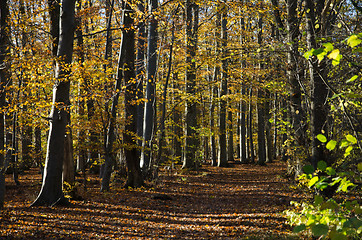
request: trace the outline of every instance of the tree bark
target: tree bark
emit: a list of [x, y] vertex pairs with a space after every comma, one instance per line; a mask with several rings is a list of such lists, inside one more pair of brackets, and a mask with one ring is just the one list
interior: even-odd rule
[[186, 116], [185, 125], [186, 129], [185, 140], [184, 156], [183, 163], [183, 168], [192, 169], [197, 169], [197, 163], [199, 143], [199, 138], [198, 134], [196, 130], [198, 128], [197, 117], [197, 103], [195, 99], [196, 89], [196, 60], [197, 40], [198, 18], [199, 12], [198, 5], [192, 0], [186, 0], [186, 92], [188, 96], [186, 103]]
[[253, 116], [252, 95], [253, 94], [252, 87], [250, 87], [249, 92], [249, 103], [248, 120], [248, 134], [250, 158], [249, 162], [251, 163], [255, 163], [254, 149], [253, 134]]
[[59, 44], [57, 54], [58, 59], [56, 69], [56, 82], [53, 89], [53, 104], [49, 118], [50, 126], [46, 158], [43, 181], [41, 189], [37, 199], [33, 202], [32, 206], [37, 206], [41, 205], [50, 206], [59, 203], [64, 203], [64, 195], [62, 189], [62, 169], [64, 158], [64, 146], [65, 142], [66, 126], [68, 122], [68, 116], [70, 100], [69, 99], [70, 86], [69, 75], [70, 74], [69, 65], [72, 61], [73, 45], [75, 25], [74, 15], [75, 9], [75, 0], [64, 0], [61, 2], [60, 23], [60, 33]]
[[151, 15], [151, 19], [149, 20], [148, 33], [147, 58], [147, 76], [146, 95], [146, 99], [144, 111], [143, 136], [141, 159], [140, 163], [141, 165], [141, 169], [146, 177], [148, 171], [151, 166], [150, 165], [152, 149], [152, 142], [153, 132], [155, 113], [154, 114], [155, 106], [155, 83], [157, 67], [157, 42], [158, 32], [157, 34], [158, 21], [154, 15], [154, 13], [158, 7], [158, 0], [149, 0], [149, 14]]
[[143, 178], [140, 166], [140, 161], [137, 149], [137, 140], [136, 136], [137, 132], [137, 107], [136, 103], [137, 95], [136, 91], [137, 89], [137, 83], [135, 80], [135, 40], [133, 12], [132, 8], [129, 3], [125, 3], [123, 15], [123, 21], [125, 28], [122, 36], [122, 40], [124, 47], [124, 56], [123, 75], [125, 90], [125, 118], [127, 122], [125, 126], [125, 130], [123, 133], [123, 138], [125, 146], [125, 157], [128, 173], [125, 187], [141, 187], [143, 184]]
[[[266, 159], [266, 155], [265, 132], [265, 91], [260, 85], [257, 92], [258, 101], [257, 99], [257, 118], [258, 132], [257, 130], [258, 136], [258, 164], [261, 165], [265, 165]], [[259, 47], [260, 49], [262, 46], [262, 41], [263, 21], [263, 17], [262, 13], [259, 13], [258, 26], [258, 34], [257, 39]], [[259, 53], [259, 65], [258, 67], [260, 72], [259, 77], [259, 82], [261, 86], [263, 82], [263, 79], [261, 78], [263, 69], [264, 69], [264, 64], [262, 63], [263, 59], [263, 57], [261, 53]]]
[[[136, 69], [137, 91], [137, 100], [138, 98], [137, 105], [137, 135], [139, 138], [138, 142], [139, 146], [142, 146], [143, 140], [143, 131], [144, 111], [145, 102], [140, 100], [144, 97], [143, 90], [145, 66], [145, 51], [146, 43], [145, 45], [146, 31], [145, 24], [141, 21], [138, 26], [137, 52], [136, 61]], [[141, 0], [138, 4], [138, 8], [140, 12], [145, 13], [145, 1]], [[142, 151], [139, 151], [139, 156], [141, 156]]]
[[221, 8], [221, 32], [222, 62], [221, 79], [220, 94], [220, 98], [219, 109], [220, 107], [219, 116], [219, 144], [218, 163], [218, 167], [227, 167], [228, 165], [227, 153], [226, 130], [226, 114], [227, 102], [224, 96], [227, 94], [228, 69], [227, 54], [227, 10], [224, 4]]
[[[319, 141], [316, 137], [319, 134], [324, 130], [328, 114], [327, 101], [328, 95], [328, 91], [327, 87], [324, 83], [322, 78], [326, 76], [326, 65], [325, 61], [319, 62], [316, 56], [313, 56], [309, 62], [309, 69], [311, 88], [311, 114], [310, 118], [311, 126], [312, 150], [311, 162], [314, 167], [316, 167], [318, 161], [325, 160], [324, 147]], [[315, 25], [317, 24], [316, 20], [316, 12], [320, 14], [323, 8], [321, 1], [317, 2], [316, 6], [313, 0], [306, 0], [306, 12], [307, 44], [309, 49], [317, 49], [318, 48], [316, 40], [317, 34], [322, 26], [316, 30]]]
[[[5, 106], [5, 102], [6, 86], [9, 80], [8, 70], [9, 68], [9, 63], [7, 60], [9, 53], [9, 36], [10, 38], [9, 31], [10, 33], [9, 24], [9, 8], [7, 0], [0, 0], [0, 110]], [[5, 126], [4, 119], [4, 115], [3, 111], [0, 111], [0, 209], [4, 207], [5, 185], [5, 173], [6, 169], [4, 153], [5, 148], [4, 147], [5, 132], [4, 131]]]

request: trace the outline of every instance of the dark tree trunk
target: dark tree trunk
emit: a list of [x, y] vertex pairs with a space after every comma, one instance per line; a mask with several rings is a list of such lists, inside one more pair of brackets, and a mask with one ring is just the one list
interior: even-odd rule
[[[266, 154], [265, 133], [265, 92], [263, 88], [262, 90], [260, 85], [257, 94], [258, 99], [257, 102], [257, 118], [258, 132], [257, 130], [258, 136], [258, 164], [261, 165], [265, 165], [266, 159]], [[259, 47], [262, 47], [262, 39], [263, 21], [263, 17], [262, 13], [259, 13], [258, 28], [258, 34], [257, 39]], [[263, 59], [263, 57], [261, 53], [259, 53], [259, 69], [261, 72], [264, 68], [264, 64], [262, 63]], [[263, 79], [262, 80], [260, 74], [259, 77], [259, 83], [261, 83], [262, 84], [264, 80]]]
[[227, 102], [224, 96], [227, 94], [228, 71], [227, 52], [227, 7], [223, 4], [220, 11], [222, 11], [221, 16], [221, 27], [222, 63], [221, 77], [220, 96], [220, 102], [219, 106], [220, 110], [219, 115], [219, 143], [218, 164], [219, 167], [227, 167], [228, 165], [227, 153], [226, 130], [226, 118]]
[[[217, 148], [215, 136], [215, 123], [214, 119], [215, 115], [215, 98], [217, 98], [218, 92], [218, 90], [216, 86], [212, 86], [210, 90], [211, 91], [211, 95], [210, 114], [210, 122], [211, 134], [210, 138], [211, 158], [211, 166], [217, 166], [217, 152], [216, 150]], [[217, 73], [214, 73], [214, 82], [217, 78]], [[217, 69], [218, 68], [215, 68], [215, 72]]]
[[248, 138], [249, 145], [250, 159], [249, 161], [252, 163], [255, 163], [254, 149], [253, 134], [253, 116], [252, 111], [253, 113], [252, 100], [252, 87], [250, 87], [249, 92], [249, 103], [248, 120]]
[[52, 56], [56, 57], [57, 55], [59, 39], [59, 21], [60, 5], [58, 0], [47, 0], [48, 4], [50, 21], [50, 31], [52, 43]]
[[257, 118], [258, 132], [257, 130], [258, 136], [258, 164], [261, 165], [265, 165], [266, 159], [266, 155], [265, 134], [265, 105], [264, 101], [265, 95], [264, 91], [260, 89], [258, 89], [258, 95], [257, 93], [258, 98], [257, 111]]
[[[311, 162], [314, 167], [316, 167], [318, 161], [325, 160], [324, 147], [319, 140], [315, 137], [323, 132], [321, 131], [324, 130], [328, 114], [327, 102], [328, 94], [328, 90], [326, 85], [324, 84], [323, 79], [326, 75], [326, 65], [325, 61], [319, 62], [316, 56], [313, 56], [309, 62], [309, 68], [311, 88], [311, 114], [310, 118], [311, 128], [312, 150]], [[324, 6], [320, 6], [322, 1], [319, 1], [315, 7], [314, 1], [310, 0], [306, 0], [306, 12], [307, 44], [309, 49], [317, 49], [318, 47], [316, 40], [317, 34], [320, 28], [316, 29], [315, 26], [317, 23], [316, 13], [321, 13]]]
[[[145, 64], [145, 51], [146, 43], [145, 45], [146, 31], [145, 24], [142, 22], [140, 22], [138, 28], [137, 50], [136, 63], [136, 69], [137, 91], [137, 97], [138, 101], [137, 108], [137, 135], [140, 139], [138, 142], [139, 146], [142, 146], [143, 130], [144, 112], [144, 108], [145, 102], [140, 100], [144, 97], [143, 91]], [[140, 12], [145, 13], [145, 1], [141, 0], [138, 4], [138, 8]], [[139, 155], [141, 158], [141, 151], [139, 151]]]
[[[173, 120], [173, 133], [174, 131], [173, 142], [174, 155], [175, 157], [177, 162], [181, 161], [182, 159], [182, 141], [181, 137], [183, 134], [182, 119], [182, 115], [179, 109], [176, 106], [178, 105], [175, 105], [172, 116]], [[179, 85], [178, 72], [174, 72], [173, 75], [173, 89], [178, 89]], [[176, 92], [177, 91], [173, 91], [173, 103], [178, 104], [180, 100], [179, 96], [175, 94]]]
[[[2, 109], [5, 105], [5, 98], [6, 90], [5, 88], [9, 80], [8, 70], [9, 66], [8, 67], [9, 62], [7, 60], [9, 52], [9, 27], [8, 23], [9, 19], [9, 15], [8, 0], [0, 0], [0, 108]], [[6, 169], [4, 153], [5, 147], [4, 149], [5, 130], [4, 115], [3, 111], [0, 111], [0, 209], [4, 207], [5, 185], [5, 173]]]
[[149, 0], [149, 14], [151, 15], [151, 19], [149, 20], [148, 33], [147, 58], [147, 76], [146, 95], [145, 110], [144, 108], [143, 138], [141, 158], [140, 165], [141, 163], [141, 168], [145, 176], [147, 176], [147, 173], [150, 167], [152, 145], [153, 131], [155, 115], [155, 83], [157, 67], [157, 38], [158, 34], [157, 31], [158, 23], [157, 19], [153, 15], [158, 6], [158, 0]]
[[196, 60], [197, 40], [197, 36], [199, 8], [197, 4], [192, 0], [186, 0], [186, 93], [191, 96], [187, 98], [186, 103], [186, 116], [185, 123], [186, 127], [185, 144], [183, 164], [183, 168], [192, 169], [196, 169], [198, 164], [196, 159], [199, 158], [197, 154], [199, 146], [199, 138], [198, 134], [196, 130], [198, 128], [197, 117], [197, 102], [191, 98], [195, 97], [196, 89]]
[[[246, 104], [244, 99], [243, 98], [240, 102], [240, 127], [239, 125], [240, 131], [240, 159], [241, 163], [247, 163], [247, 157], [246, 138], [246, 126], [247, 128], [246, 119]], [[246, 88], [244, 84], [242, 82], [242, 85], [240, 91], [241, 96], [245, 98], [246, 96]]]
[[271, 117], [270, 110], [270, 104], [271, 94], [267, 89], [266, 93], [265, 108], [265, 126], [266, 144], [266, 161], [267, 163], [271, 163], [273, 160], [273, 152], [272, 133], [272, 126], [270, 121]]
[[123, 75], [125, 90], [125, 118], [127, 122], [123, 136], [124, 143], [126, 147], [125, 150], [125, 158], [128, 171], [126, 187], [139, 187], [143, 185], [143, 178], [140, 166], [140, 161], [137, 150], [137, 139], [134, 137], [137, 133], [137, 105], [135, 104], [137, 97], [137, 82], [134, 81], [135, 77], [135, 45], [134, 20], [132, 17], [133, 11], [129, 3], [125, 3], [123, 15], [123, 21], [125, 28], [122, 36], [122, 40], [124, 47], [124, 71]]
[[75, 26], [74, 14], [75, 10], [75, 0], [64, 0], [61, 2], [60, 23], [60, 35], [57, 56], [61, 60], [57, 61], [56, 74], [56, 82], [53, 89], [53, 104], [49, 118], [50, 126], [46, 159], [42, 187], [37, 198], [33, 203], [32, 206], [37, 206], [41, 205], [50, 206], [59, 203], [64, 203], [64, 195], [62, 189], [62, 169], [64, 158], [64, 146], [65, 142], [66, 126], [68, 122], [68, 115], [70, 102], [69, 98], [70, 86], [70, 80], [66, 77], [70, 75], [69, 65], [72, 60], [74, 34]]
[[[227, 136], [227, 149], [228, 147], [227, 153], [227, 157], [228, 161], [234, 161], [234, 142], [233, 125], [233, 115], [232, 111], [229, 111], [228, 114], [228, 119], [227, 123], [228, 127]], [[231, 105], [229, 102], [229, 106], [231, 107]]]

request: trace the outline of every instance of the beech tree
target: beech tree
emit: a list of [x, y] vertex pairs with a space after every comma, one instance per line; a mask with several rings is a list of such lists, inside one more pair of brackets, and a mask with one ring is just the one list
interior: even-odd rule
[[147, 81], [146, 90], [146, 100], [144, 109], [143, 134], [143, 138], [141, 158], [141, 167], [145, 175], [147, 175], [147, 172], [150, 167], [150, 162], [152, 150], [152, 140], [154, 123], [155, 115], [154, 117], [155, 99], [155, 83], [157, 67], [157, 43], [158, 37], [157, 30], [158, 24], [157, 17], [155, 12], [158, 7], [158, 0], [149, 0], [149, 9], [148, 13], [150, 14], [151, 18], [148, 25], [147, 50], [147, 62], [146, 77]]
[[183, 168], [196, 169], [198, 164], [196, 160], [198, 158], [197, 153], [199, 145], [199, 142], [197, 130], [198, 126], [197, 119], [197, 102], [195, 98], [196, 90], [196, 62], [197, 40], [197, 36], [199, 17], [199, 7], [195, 0], [186, 0], [185, 6], [186, 10], [186, 79], [186, 92], [188, 95], [186, 102], [186, 115], [185, 126], [186, 130], [185, 139], [186, 137], [185, 143], [183, 164]]
[[125, 146], [125, 157], [127, 168], [127, 178], [126, 187], [139, 187], [143, 185], [143, 178], [140, 166], [140, 160], [137, 149], [137, 107], [136, 103], [137, 97], [137, 83], [135, 80], [135, 35], [133, 14], [134, 12], [131, 3], [124, 3], [124, 8], [122, 16], [125, 28], [124, 29], [121, 42], [121, 53], [124, 48], [124, 59], [120, 58], [118, 63], [123, 63], [118, 70], [123, 69], [123, 80], [125, 88], [125, 95], [124, 99], [125, 109], [125, 118], [126, 120], [125, 129], [123, 133], [123, 137]]
[[221, 35], [222, 61], [220, 91], [220, 103], [219, 108], [220, 106], [219, 123], [219, 141], [218, 164], [219, 167], [224, 167], [228, 166], [227, 150], [228, 150], [227, 146], [226, 137], [226, 120], [227, 102], [225, 98], [227, 93], [228, 75], [228, 70], [227, 47], [227, 9], [226, 4], [220, 2], [220, 6], [221, 16]]
[[64, 203], [65, 200], [62, 188], [62, 170], [64, 158], [64, 146], [65, 142], [66, 126], [68, 122], [70, 101], [69, 97], [70, 87], [70, 82], [69, 78], [70, 70], [69, 66], [72, 61], [73, 45], [75, 26], [75, 0], [61, 0], [60, 17], [60, 27], [59, 42], [57, 54], [58, 59], [56, 67], [55, 84], [53, 88], [53, 102], [51, 111], [49, 117], [50, 126], [44, 174], [41, 190], [37, 198], [32, 204], [32, 206], [38, 206], [42, 205], [49, 206], [59, 203]]

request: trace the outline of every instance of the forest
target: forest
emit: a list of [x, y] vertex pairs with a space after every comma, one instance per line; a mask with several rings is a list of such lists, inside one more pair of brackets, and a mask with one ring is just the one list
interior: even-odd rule
[[357, 0], [119, 0], [0, 0], [0, 239], [126, 239], [130, 238], [209, 239], [360, 239], [362, 232], [361, 182], [362, 170], [362, 2]]

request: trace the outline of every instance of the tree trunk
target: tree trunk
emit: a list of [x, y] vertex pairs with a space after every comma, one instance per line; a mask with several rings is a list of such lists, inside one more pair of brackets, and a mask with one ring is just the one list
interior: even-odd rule
[[197, 103], [195, 99], [196, 89], [196, 60], [197, 40], [198, 18], [199, 11], [198, 6], [193, 0], [186, 0], [186, 93], [189, 95], [186, 101], [186, 116], [185, 125], [186, 129], [185, 142], [184, 156], [183, 163], [183, 168], [192, 169], [197, 169], [197, 163], [199, 143], [199, 138], [198, 134], [196, 130], [198, 128], [197, 119]]
[[265, 122], [265, 126], [266, 144], [266, 161], [267, 163], [271, 163], [273, 160], [273, 152], [272, 133], [272, 126], [270, 121], [271, 117], [270, 110], [270, 102], [271, 94], [267, 89], [266, 93], [265, 108], [265, 118], [266, 116]]
[[66, 126], [68, 122], [68, 115], [70, 102], [69, 98], [70, 84], [68, 77], [70, 74], [69, 65], [72, 60], [74, 34], [75, 26], [74, 22], [75, 0], [64, 0], [61, 2], [60, 23], [60, 33], [59, 44], [57, 54], [58, 59], [56, 70], [56, 82], [53, 89], [53, 103], [49, 119], [50, 123], [50, 127], [43, 181], [41, 189], [37, 199], [33, 202], [32, 206], [37, 206], [41, 205], [50, 206], [59, 203], [63, 203], [64, 197], [62, 189], [62, 169], [64, 157], [64, 146], [65, 142]]
[[[233, 126], [233, 116], [232, 111], [229, 111], [228, 114], [228, 124], [227, 141], [228, 139], [227, 146], [228, 150], [227, 151], [227, 157], [228, 161], [234, 161], [234, 143]], [[229, 106], [231, 105], [229, 102]]]
[[218, 165], [220, 167], [227, 167], [228, 165], [227, 153], [226, 130], [226, 114], [227, 102], [224, 96], [227, 94], [228, 69], [227, 54], [227, 10], [225, 5], [222, 5], [220, 11], [222, 11], [221, 16], [221, 24], [222, 58], [221, 83], [220, 90], [220, 102], [219, 106], [220, 110], [219, 115], [219, 144]]
[[[257, 130], [258, 136], [258, 164], [261, 165], [265, 165], [266, 160], [266, 156], [265, 133], [265, 93], [264, 89], [260, 86], [257, 92], [258, 101], [257, 99], [257, 118], [258, 132]], [[262, 47], [262, 40], [263, 20], [263, 16], [260, 12], [259, 14], [258, 27], [258, 35], [257, 39], [259, 47]], [[264, 64], [262, 63], [263, 59], [263, 57], [261, 53], [259, 53], [259, 72], [260, 70], [259, 78], [259, 82], [262, 86], [263, 79], [261, 79], [261, 72], [264, 68]]]
[[[324, 130], [328, 114], [327, 101], [328, 95], [328, 91], [327, 87], [324, 83], [322, 78], [326, 77], [326, 65], [325, 61], [319, 62], [316, 56], [313, 56], [310, 60], [309, 64], [309, 68], [311, 87], [311, 114], [310, 118], [311, 128], [312, 150], [311, 162], [314, 167], [316, 167], [318, 161], [325, 160], [324, 147], [319, 140], [315, 137], [319, 134]], [[317, 20], [315, 15], [317, 11], [321, 12], [321, 7], [323, 10], [323, 6], [317, 5], [315, 8], [314, 1], [310, 0], [306, 0], [306, 12], [307, 44], [309, 49], [317, 49], [318, 47], [316, 41], [316, 34], [320, 28], [316, 29], [315, 26], [317, 24]]]
[[[245, 115], [246, 117], [246, 104], [244, 99], [241, 99], [240, 104], [240, 127], [239, 125], [240, 131], [240, 159], [241, 163], [247, 163], [247, 159], [248, 153], [247, 155], [246, 140], [246, 126], [247, 128], [246, 120]], [[246, 97], [246, 88], [243, 82], [240, 91], [240, 93], [242, 97]]]
[[265, 98], [265, 94], [263, 90], [262, 89], [258, 89], [258, 93], [257, 94], [258, 98], [257, 111], [257, 118], [258, 132], [257, 130], [258, 136], [258, 164], [261, 165], [265, 165], [266, 159], [266, 155], [265, 134], [265, 104], [264, 100]]
[[158, 33], [157, 35], [158, 20], [155, 18], [154, 13], [158, 6], [158, 0], [149, 0], [149, 14], [151, 15], [151, 19], [149, 21], [147, 53], [147, 76], [146, 95], [146, 99], [144, 111], [143, 136], [141, 159], [140, 164], [141, 164], [141, 168], [145, 176], [147, 176], [147, 173], [150, 167], [152, 144], [153, 131], [155, 115], [154, 111], [155, 107], [155, 83], [157, 67], [157, 41]]
[[137, 149], [137, 139], [134, 137], [137, 133], [137, 107], [135, 101], [137, 98], [137, 82], [134, 81], [135, 77], [135, 40], [133, 12], [130, 3], [125, 3], [123, 14], [123, 21], [125, 28], [122, 36], [122, 40], [124, 48], [124, 56], [123, 75], [125, 90], [125, 118], [127, 122], [123, 136], [124, 143], [126, 147], [125, 150], [125, 157], [128, 173], [126, 187], [139, 187], [143, 185], [143, 179]]
[[249, 92], [249, 103], [248, 120], [248, 134], [250, 158], [249, 162], [251, 163], [255, 163], [254, 149], [253, 134], [253, 117], [252, 110], [253, 112], [252, 101], [252, 87], [250, 87]]
[[[8, 70], [9, 68], [8, 64], [11, 63], [7, 61], [9, 51], [9, 31], [10, 31], [8, 23], [9, 21], [9, 15], [8, 0], [0, 0], [0, 109], [4, 107], [6, 103], [5, 102], [6, 86], [9, 80]], [[4, 131], [5, 126], [4, 119], [4, 112], [0, 111], [0, 209], [4, 207], [5, 185], [5, 173], [6, 169], [4, 153], [5, 148], [4, 147], [5, 132]]]
[[[145, 102], [140, 100], [144, 97], [143, 90], [143, 86], [145, 66], [145, 49], [146, 45], [145, 42], [146, 34], [146, 30], [144, 22], [140, 22], [138, 26], [137, 52], [136, 61], [136, 69], [137, 91], [137, 97], [138, 101], [137, 106], [137, 135], [139, 138], [138, 144], [142, 147], [143, 139], [143, 130], [144, 112], [144, 108]], [[145, 1], [141, 0], [138, 4], [138, 8], [140, 12], [145, 13]], [[141, 158], [142, 151], [139, 151], [139, 155]]]
[[[181, 137], [183, 134], [182, 122], [182, 118], [180, 110], [175, 105], [172, 116], [173, 120], [173, 133], [174, 131], [173, 141], [174, 157], [175, 155], [176, 162], [178, 162], [182, 160], [182, 141]], [[173, 89], [178, 89], [179, 87], [178, 83], [179, 81], [177, 72], [173, 72]], [[173, 101], [176, 105], [180, 101], [180, 97], [175, 95], [176, 91], [173, 91]]]
[[[214, 119], [215, 113], [215, 98], [217, 98], [218, 92], [218, 90], [216, 86], [212, 86], [210, 90], [211, 92], [210, 96], [211, 95], [210, 114], [210, 124], [211, 134], [210, 138], [211, 160], [211, 166], [217, 166], [217, 155], [216, 148], [217, 150], [215, 135], [215, 123]], [[214, 82], [217, 77], [217, 73], [214, 73]], [[216, 67], [215, 70], [217, 69]]]

